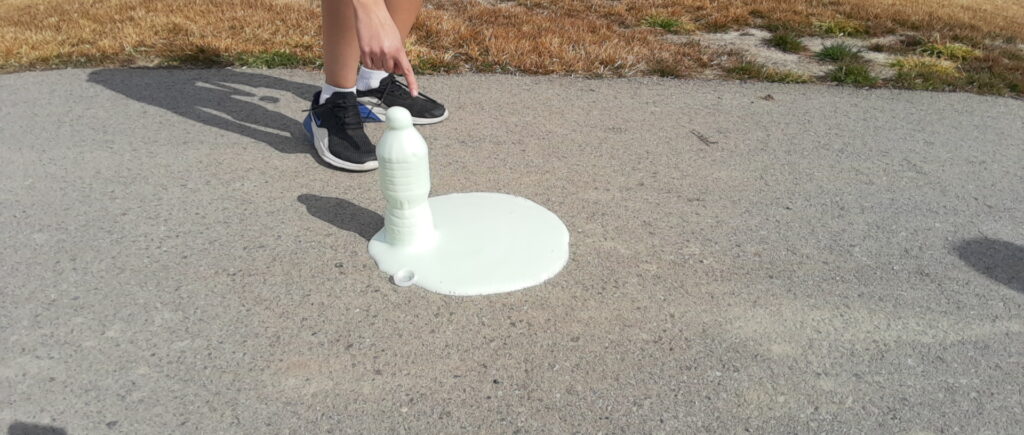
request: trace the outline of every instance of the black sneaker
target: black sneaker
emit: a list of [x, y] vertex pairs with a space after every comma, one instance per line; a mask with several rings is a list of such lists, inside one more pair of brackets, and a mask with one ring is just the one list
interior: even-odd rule
[[304, 121], [304, 126], [321, 158], [329, 164], [338, 168], [354, 171], [367, 171], [377, 169], [376, 148], [365, 133], [355, 94], [350, 92], [337, 92], [330, 96], [323, 104], [319, 104], [321, 92], [317, 91], [313, 97], [309, 114]]
[[384, 121], [386, 109], [393, 106], [399, 106], [407, 109], [412, 116], [413, 124], [421, 125], [437, 123], [448, 117], [448, 111], [444, 106], [435, 100], [421, 93], [416, 97], [412, 97], [407, 85], [397, 79], [395, 75], [390, 74], [381, 80], [378, 88], [357, 92], [358, 102], [368, 107], [370, 112], [365, 114], [366, 120]]

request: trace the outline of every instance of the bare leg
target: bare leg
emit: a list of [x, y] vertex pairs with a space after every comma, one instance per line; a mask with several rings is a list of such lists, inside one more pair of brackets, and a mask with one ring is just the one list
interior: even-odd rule
[[355, 23], [355, 15], [352, 0], [322, 0], [324, 68], [326, 84], [341, 88], [355, 88], [360, 55]]
[[396, 25], [404, 41], [407, 37], [414, 24], [422, 5], [422, 0], [385, 0], [386, 5], [389, 13]]

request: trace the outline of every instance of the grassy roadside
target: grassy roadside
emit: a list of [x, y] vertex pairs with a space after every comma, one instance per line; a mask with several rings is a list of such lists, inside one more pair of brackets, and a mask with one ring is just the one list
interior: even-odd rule
[[[889, 86], [918, 89], [953, 89], [995, 94], [1024, 94], [1024, 3], [1008, 0], [849, 0], [841, 2], [799, 2], [788, 0], [733, 0], [725, 3], [700, 0], [429, 0], [409, 44], [414, 65], [422, 72], [484, 71], [541, 74], [572, 74], [601, 77], [651, 75], [678, 77], [718, 73], [745, 79], [793, 82], [833, 81], [861, 86]], [[320, 56], [319, 10], [306, 0], [0, 0], [0, 72], [79, 66], [194, 66], [317, 67]], [[870, 71], [856, 58], [842, 61], [831, 74], [814, 77], [764, 67], [733, 53], [691, 42], [673, 41], [666, 36], [746, 27], [766, 28], [776, 35], [768, 44], [793, 55], [816, 57], [801, 47], [798, 38], [813, 35], [839, 35], [859, 37], [909, 35], [896, 42], [871, 48], [900, 58], [894, 77], [869, 79]]]

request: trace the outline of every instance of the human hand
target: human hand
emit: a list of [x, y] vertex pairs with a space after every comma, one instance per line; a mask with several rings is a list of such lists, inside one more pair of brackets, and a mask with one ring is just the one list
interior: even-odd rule
[[355, 12], [356, 28], [360, 51], [360, 58], [363, 66], [370, 69], [381, 70], [405, 76], [412, 97], [418, 96], [418, 87], [414, 72], [408, 59], [400, 33], [390, 15], [383, 0], [353, 0]]

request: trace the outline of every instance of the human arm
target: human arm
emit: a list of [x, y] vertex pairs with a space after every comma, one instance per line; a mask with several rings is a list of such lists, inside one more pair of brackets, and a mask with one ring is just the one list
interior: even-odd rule
[[414, 96], [418, 96], [418, 84], [404, 47], [401, 35], [390, 15], [383, 0], [352, 0], [355, 12], [356, 31], [359, 42], [360, 54], [360, 60], [366, 68], [385, 71], [405, 76], [410, 92]]

